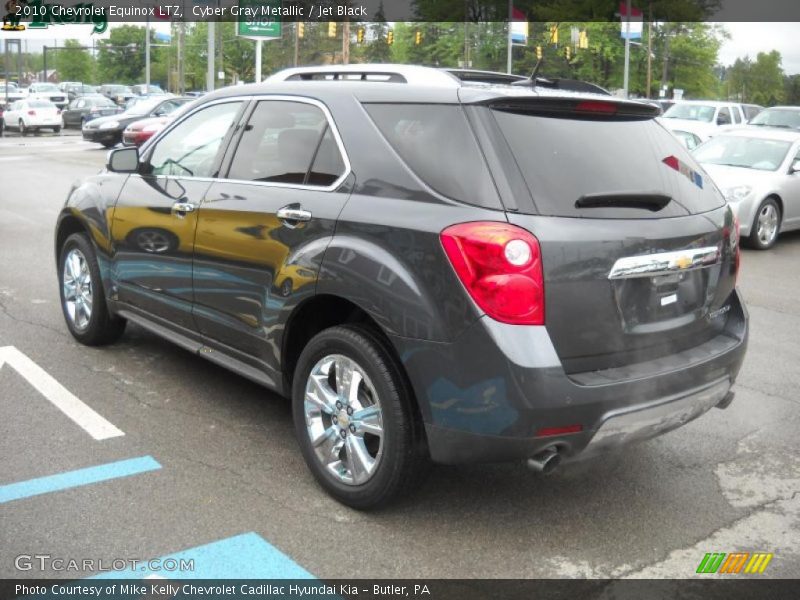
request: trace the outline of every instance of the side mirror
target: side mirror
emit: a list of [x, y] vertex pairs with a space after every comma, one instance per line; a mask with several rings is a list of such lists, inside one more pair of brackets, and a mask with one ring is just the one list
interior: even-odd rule
[[110, 151], [107, 160], [107, 168], [110, 172], [119, 173], [133, 173], [138, 171], [139, 163], [139, 157], [138, 148], [134, 147], [128, 148], [121, 148]]
[[799, 173], [800, 173], [800, 159], [798, 159], [794, 161], [789, 170], [789, 174], [792, 175]]

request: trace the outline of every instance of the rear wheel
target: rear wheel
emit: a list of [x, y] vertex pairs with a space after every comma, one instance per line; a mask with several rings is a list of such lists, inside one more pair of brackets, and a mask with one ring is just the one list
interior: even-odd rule
[[771, 248], [776, 242], [780, 232], [781, 220], [781, 210], [776, 200], [770, 197], [765, 199], [759, 206], [754, 219], [749, 240], [751, 246], [756, 249], [763, 250]]
[[29, 132], [28, 128], [25, 125], [24, 121], [20, 118], [18, 125], [19, 131], [22, 136], [27, 136]]
[[318, 482], [337, 500], [356, 509], [372, 508], [386, 503], [398, 494], [409, 491], [424, 472], [426, 463], [420, 423], [415, 416], [412, 397], [398, 366], [377, 336], [370, 329], [354, 326], [337, 326], [321, 332], [310, 341], [300, 356], [294, 377], [293, 392], [293, 413], [297, 436], [304, 458]]
[[102, 345], [116, 341], [125, 330], [125, 321], [110, 314], [108, 310], [94, 248], [85, 234], [72, 234], [65, 242], [61, 249], [59, 261], [59, 278], [62, 309], [70, 333], [80, 342], [87, 345]]

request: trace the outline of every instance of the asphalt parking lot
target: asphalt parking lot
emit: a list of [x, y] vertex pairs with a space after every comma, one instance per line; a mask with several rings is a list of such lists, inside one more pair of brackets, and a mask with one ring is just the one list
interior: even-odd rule
[[762, 577], [800, 578], [800, 303], [800, 232], [784, 235], [770, 252], [744, 251], [740, 283], [752, 317], [750, 345], [733, 404], [726, 410], [714, 410], [685, 427], [623, 453], [568, 466], [548, 477], [536, 476], [520, 464], [437, 467], [420, 492], [383, 511], [362, 514], [335, 503], [316, 486], [295, 443], [288, 402], [133, 325], [118, 344], [100, 350], [80, 346], [68, 335], [60, 312], [52, 244], [55, 219], [73, 179], [99, 171], [107, 151], [68, 134], [0, 138], [0, 349], [0, 449], [0, 578], [81, 577], [93, 574], [59, 571], [53, 564], [26, 566], [18, 556], [39, 555], [78, 560], [150, 559], [170, 556], [196, 558], [194, 576], [418, 578], [691, 577], [706, 552], [769, 552], [775, 555]]

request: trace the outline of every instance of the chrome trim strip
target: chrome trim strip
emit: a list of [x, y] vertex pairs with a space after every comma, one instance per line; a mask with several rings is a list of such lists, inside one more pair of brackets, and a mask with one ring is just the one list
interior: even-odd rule
[[616, 261], [607, 278], [612, 280], [642, 277], [651, 277], [689, 271], [710, 266], [718, 263], [721, 257], [719, 246], [701, 248], [620, 258]]

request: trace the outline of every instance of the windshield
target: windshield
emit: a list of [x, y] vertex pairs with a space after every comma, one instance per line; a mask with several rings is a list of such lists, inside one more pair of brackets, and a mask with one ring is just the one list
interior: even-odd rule
[[767, 126], [785, 128], [800, 129], [800, 109], [783, 109], [769, 108], [761, 112], [750, 121], [750, 125]]
[[695, 158], [702, 163], [738, 167], [766, 171], [774, 171], [778, 169], [784, 160], [792, 142], [776, 140], [738, 136], [717, 136], [697, 148], [693, 153]]
[[53, 84], [38, 84], [30, 88], [35, 92], [60, 92], [59, 88]]
[[149, 100], [140, 101], [125, 111], [125, 115], [147, 115], [158, 105], [164, 101], [161, 99], [147, 99]]
[[47, 101], [39, 100], [41, 101], [31, 101], [27, 103], [30, 108], [55, 108], [55, 105]]
[[98, 96], [100, 97], [87, 98], [87, 104], [98, 107], [116, 107], [116, 104], [108, 98], [102, 96]]
[[106, 87], [107, 92], [112, 94], [125, 93], [131, 90], [127, 86], [117, 85], [111, 85]]
[[705, 122], [712, 122], [715, 114], [715, 107], [708, 105], [682, 104], [675, 104], [664, 113], [663, 118], [675, 118], [700, 121]]

